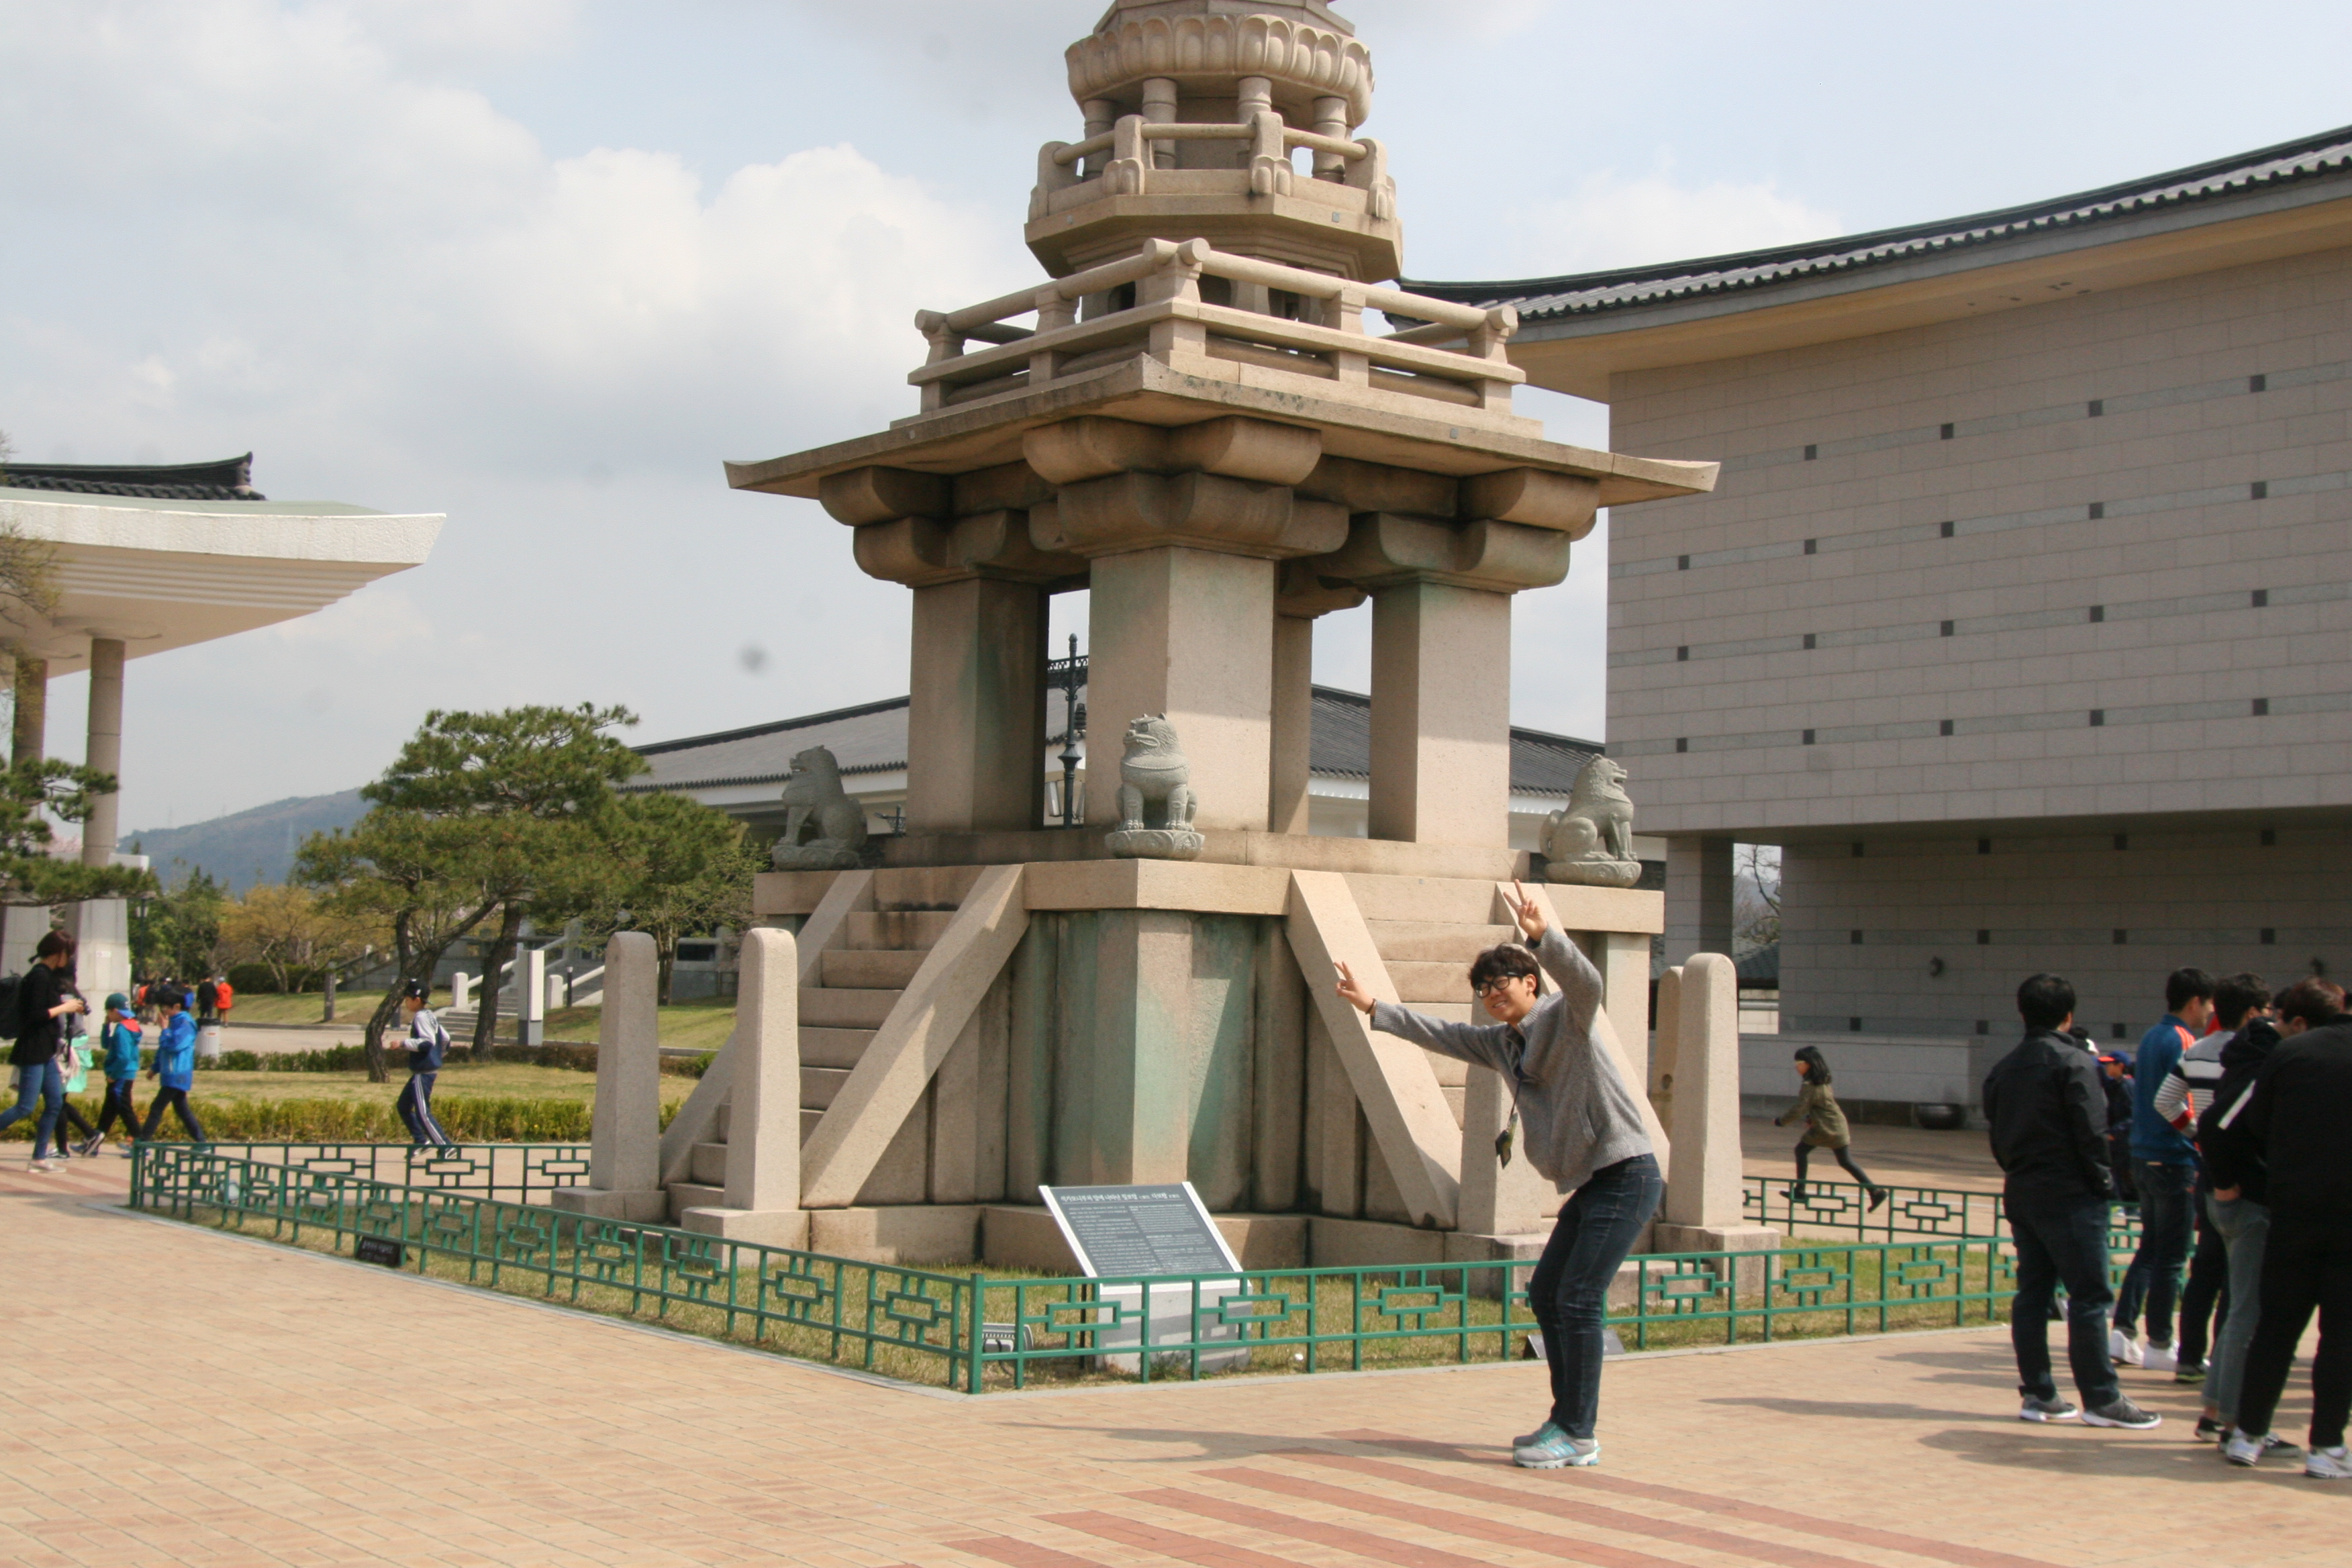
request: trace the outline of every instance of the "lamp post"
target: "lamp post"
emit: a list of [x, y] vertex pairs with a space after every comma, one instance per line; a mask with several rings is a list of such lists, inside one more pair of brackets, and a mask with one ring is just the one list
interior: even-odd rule
[[1069, 635], [1069, 656], [1065, 668], [1063, 686], [1065, 700], [1066, 723], [1063, 747], [1059, 755], [1063, 771], [1062, 816], [1064, 827], [1076, 826], [1076, 803], [1075, 794], [1075, 775], [1080, 758], [1076, 741], [1085, 732], [1086, 709], [1076, 697], [1081, 685], [1076, 634]]

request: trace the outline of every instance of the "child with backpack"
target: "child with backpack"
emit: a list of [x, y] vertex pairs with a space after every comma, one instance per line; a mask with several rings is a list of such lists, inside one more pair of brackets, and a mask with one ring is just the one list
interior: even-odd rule
[[185, 1010], [185, 992], [175, 984], [160, 987], [156, 1001], [163, 1022], [150, 1078], [161, 1079], [161, 1087], [137, 1138], [142, 1142], [152, 1141], [167, 1107], [174, 1110], [194, 1143], [207, 1142], [187, 1097], [192, 1085], [196, 1027]]
[[426, 1007], [427, 991], [425, 982], [410, 982], [400, 1004], [409, 1024], [408, 1052], [409, 1079], [395, 1105], [415, 1147], [447, 1146], [452, 1142], [433, 1117], [430, 1100], [436, 1079], [451, 1040], [434, 1013]]
[[[135, 1138], [141, 1124], [132, 1098], [132, 1089], [141, 1069], [143, 1034], [129, 998], [116, 992], [106, 998], [106, 1018], [100, 1033], [100, 1068], [105, 1080], [104, 1098], [95, 1131], [79, 1151], [86, 1156], [95, 1153], [105, 1142], [107, 1131], [119, 1118], [127, 1136]], [[129, 1158], [129, 1149], [121, 1152]]]

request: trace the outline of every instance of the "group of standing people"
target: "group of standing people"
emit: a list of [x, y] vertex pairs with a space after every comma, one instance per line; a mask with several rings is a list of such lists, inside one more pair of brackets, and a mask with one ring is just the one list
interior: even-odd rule
[[[161, 1027], [148, 1076], [160, 1085], [143, 1123], [138, 1115], [131, 1093], [145, 1059], [142, 1028], [131, 998], [120, 992], [109, 994], [96, 1040], [89, 1032], [89, 1005], [74, 982], [75, 942], [68, 932], [51, 930], [37, 942], [33, 963], [0, 1004], [0, 1025], [9, 1028], [11, 1069], [16, 1083], [16, 1103], [0, 1114], [0, 1131], [21, 1120], [36, 1119], [31, 1172], [47, 1174], [69, 1158], [97, 1155], [119, 1121], [126, 1135], [141, 1140], [153, 1137], [167, 1109], [174, 1110], [194, 1142], [205, 1137], [186, 1096], [193, 1084], [195, 1026], [185, 1012], [185, 991], [166, 982], [151, 988]], [[67, 1096], [82, 1091], [93, 1067], [102, 1074], [106, 1089], [99, 1118], [93, 1126]]]
[[[2352, 1413], [2352, 1025], [2342, 987], [2315, 975], [2273, 997], [2258, 975], [2219, 980], [2186, 968], [2167, 978], [2167, 1016], [2144, 1037], [2131, 1063], [2102, 1057], [2074, 1025], [2074, 990], [2058, 975], [2033, 975], [2017, 994], [2026, 1038], [1988, 1075], [1983, 1097], [2019, 1262], [2011, 1329], [2025, 1419], [2148, 1429], [2161, 1421], [2123, 1394], [2118, 1368], [2170, 1372], [2178, 1383], [2203, 1384], [2205, 1408], [2195, 1433], [2240, 1467], [2301, 1456], [2310, 1477], [2352, 1480], [2344, 1429]], [[2271, 1431], [2274, 1413], [2315, 1310], [2321, 1322], [2307, 1453]], [[2109, 1289], [2108, 1226], [2118, 1193], [2137, 1197], [2142, 1236], [2119, 1294]], [[2062, 1285], [2077, 1406], [2059, 1397], [2051, 1370], [2047, 1327]], [[2129, 1117], [2110, 1112], [2127, 1085]]]

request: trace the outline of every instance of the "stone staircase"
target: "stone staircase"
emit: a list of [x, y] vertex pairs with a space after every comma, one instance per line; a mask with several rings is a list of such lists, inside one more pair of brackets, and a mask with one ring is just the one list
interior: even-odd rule
[[[838, 935], [819, 958], [819, 984], [802, 986], [799, 995], [802, 1139], [805, 1142], [955, 914], [955, 906], [978, 873], [879, 870], [874, 880], [875, 910], [848, 914]], [[693, 1144], [690, 1176], [667, 1187], [673, 1221], [688, 1207], [723, 1205], [730, 1106], [719, 1107], [714, 1138]], [[926, 1194], [917, 1190], [909, 1194], [866, 1194], [868, 1201], [922, 1202]]]
[[[1366, 923], [1403, 1005], [1422, 1013], [1458, 1022], [1489, 1022], [1468, 988], [1467, 967], [1481, 951], [1513, 938], [1516, 927], [1490, 922], [1495, 899], [1490, 883], [1426, 880], [1399, 888], [1393, 879], [1351, 879]], [[1430, 1060], [1458, 1126], [1463, 1121], [1469, 1066], [1465, 1062], [1429, 1052]]]

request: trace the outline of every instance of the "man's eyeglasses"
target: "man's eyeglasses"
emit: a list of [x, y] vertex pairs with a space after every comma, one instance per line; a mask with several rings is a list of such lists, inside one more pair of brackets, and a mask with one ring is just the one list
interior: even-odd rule
[[1482, 1001], [1505, 992], [1517, 980], [1532, 978], [1525, 976], [1512, 976], [1488, 982], [1475, 988], [1475, 995]]

